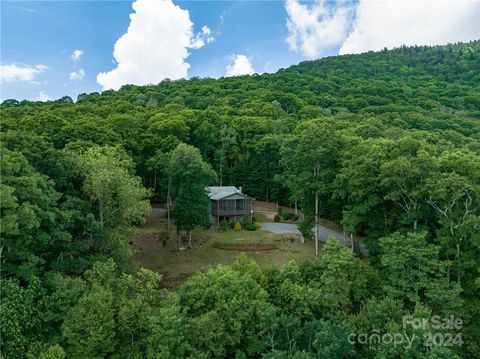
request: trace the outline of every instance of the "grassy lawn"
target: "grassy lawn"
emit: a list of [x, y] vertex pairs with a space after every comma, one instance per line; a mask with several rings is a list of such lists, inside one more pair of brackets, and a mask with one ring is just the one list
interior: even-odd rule
[[264, 222], [272, 222], [274, 217], [275, 213], [271, 213], [259, 212], [254, 211], [253, 215], [256, 221], [263, 223]]
[[252, 251], [273, 250], [279, 249], [282, 242], [298, 242], [300, 236], [292, 235], [284, 235], [274, 234], [260, 229], [255, 231], [242, 231], [238, 232], [230, 230], [223, 232], [217, 232], [210, 230], [209, 235], [212, 239], [211, 244], [213, 247], [227, 250]]
[[[176, 288], [187, 278], [197, 272], [206, 270], [210, 267], [220, 264], [231, 264], [239, 254], [243, 252], [258, 263], [261, 268], [278, 267], [292, 260], [299, 262], [314, 259], [314, 245], [312, 241], [301, 245], [292, 235], [280, 235], [261, 230], [249, 231], [244, 230], [237, 232], [230, 230], [224, 232], [196, 229], [193, 235], [194, 248], [181, 251], [175, 250], [175, 238], [170, 239], [167, 244], [163, 246], [163, 239], [166, 234], [164, 212], [155, 209], [150, 215], [145, 225], [138, 227], [134, 236], [134, 265], [146, 267], [162, 274], [164, 278], [162, 284], [166, 287]], [[275, 245], [276, 249], [268, 250], [256, 250], [250, 246], [259, 244]], [[245, 251], [235, 250], [238, 245], [246, 245], [249, 250]], [[228, 250], [214, 247], [219, 245], [230, 246]]]

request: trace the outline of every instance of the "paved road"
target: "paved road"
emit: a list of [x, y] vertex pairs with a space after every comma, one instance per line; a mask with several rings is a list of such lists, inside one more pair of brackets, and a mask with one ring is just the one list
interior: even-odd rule
[[[261, 223], [263, 229], [270, 232], [281, 234], [290, 234], [288, 233], [296, 234], [300, 234], [296, 224], [282, 223], [271, 222]], [[345, 246], [350, 248], [351, 246], [350, 237], [348, 236], [344, 237], [343, 233], [328, 228], [322, 225], [318, 225], [319, 239], [322, 241], [326, 241], [330, 235], [332, 236]], [[367, 253], [366, 249], [362, 243], [358, 249], [365, 256]]]

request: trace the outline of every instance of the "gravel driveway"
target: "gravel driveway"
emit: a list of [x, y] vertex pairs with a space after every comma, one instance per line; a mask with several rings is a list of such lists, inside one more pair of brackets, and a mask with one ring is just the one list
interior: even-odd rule
[[291, 233], [296, 234], [300, 234], [296, 224], [282, 223], [271, 222], [267, 222], [265, 223], [261, 223], [262, 229], [273, 233], [284, 234], [289, 234]]
[[[263, 229], [270, 232], [280, 234], [300, 234], [296, 224], [283, 223], [271, 222], [261, 223]], [[350, 237], [348, 236], [344, 237], [343, 233], [330, 229], [322, 225], [318, 225], [319, 236], [319, 240], [323, 241], [327, 240], [329, 236], [332, 236], [345, 246], [350, 248], [351, 246]], [[367, 255], [367, 251], [364, 245], [360, 243], [360, 247], [358, 249], [362, 255]]]

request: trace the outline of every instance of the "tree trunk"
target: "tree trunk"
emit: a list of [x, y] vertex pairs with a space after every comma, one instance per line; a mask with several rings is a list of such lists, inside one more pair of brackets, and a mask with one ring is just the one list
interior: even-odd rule
[[103, 203], [99, 202], [99, 215], [100, 223], [102, 228], [104, 227], [103, 208], [102, 204]]
[[450, 259], [448, 253], [447, 254], [447, 281], [449, 285], [451, 282], [451, 266]]
[[153, 187], [154, 191], [156, 190], [157, 182], [157, 170], [155, 167], [154, 172], [154, 182]]
[[181, 247], [181, 231], [179, 230], [177, 230], [177, 250], [179, 251]]
[[188, 247], [191, 248], [192, 248], [192, 230], [189, 231], [189, 236]]
[[170, 201], [171, 203], [170, 196], [170, 180], [169, 182], [167, 192], [167, 228], [169, 235], [171, 231], [171, 224], [170, 207]]
[[318, 223], [318, 193], [316, 193], [315, 196], [315, 257], [318, 258], [319, 252], [319, 245], [318, 240], [319, 242]]
[[297, 200], [295, 200], [295, 215], [298, 215], [298, 211]]
[[387, 213], [386, 208], [384, 203], [383, 207], [384, 217], [384, 234], [386, 237], [387, 233]]
[[[458, 242], [456, 245], [456, 261], [459, 261], [460, 255], [460, 245]], [[460, 286], [460, 272], [461, 271], [457, 270], [457, 281]]]
[[223, 164], [222, 166], [223, 160], [223, 152], [222, 155], [220, 157], [219, 170], [219, 174], [220, 186], [222, 186], [223, 180]]

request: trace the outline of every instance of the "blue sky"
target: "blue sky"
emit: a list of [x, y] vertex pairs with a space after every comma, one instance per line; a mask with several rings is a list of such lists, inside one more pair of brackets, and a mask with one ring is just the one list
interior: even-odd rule
[[[131, 10], [131, 4], [127, 2], [52, 2], [48, 1], [36, 2], [2, 2], [1, 21], [2, 25], [1, 38], [1, 64], [10, 63], [32, 66], [39, 64], [45, 64], [49, 68], [35, 77], [35, 81], [16, 81], [4, 83], [2, 87], [2, 98], [35, 99], [40, 91], [45, 91], [49, 96], [56, 98], [67, 94], [75, 97], [80, 93], [100, 90], [95, 78], [99, 69], [107, 69], [112, 66], [112, 48], [117, 38], [127, 29], [129, 21], [128, 15]], [[79, 68], [84, 68], [86, 75], [82, 81], [69, 81], [69, 74]], [[83, 49], [84, 54], [79, 61], [73, 61], [70, 56], [75, 49]]]
[[[66, 2], [2, 2], [1, 63], [13, 63], [33, 66], [39, 64], [44, 64], [49, 67], [37, 77], [35, 82], [14, 82], [4, 83], [2, 90], [2, 98], [35, 99], [41, 90], [54, 99], [66, 94], [75, 98], [81, 92], [101, 91], [101, 87], [96, 80], [97, 73], [110, 70], [114, 67], [112, 54], [115, 41], [127, 31], [132, 5], [130, 1]], [[191, 66], [188, 72], [189, 76], [214, 77], [224, 76], [226, 67], [234, 54], [241, 53], [247, 55], [258, 72], [274, 71], [281, 67], [285, 67], [300, 61], [302, 57], [289, 49], [286, 42], [287, 30], [285, 25], [286, 13], [282, 2], [277, 1], [263, 2], [206, 2], [183, 1], [175, 3], [189, 11], [194, 30], [198, 32], [204, 24], [215, 32], [215, 41], [199, 49], [191, 49], [187, 61]], [[81, 68], [85, 70], [85, 79], [74, 81], [69, 80], [69, 74]], [[78, 61], [72, 61], [71, 55], [75, 49], [81, 49], [84, 53]]]
[[[201, 77], [216, 77], [275, 71], [304, 60], [345, 53], [356, 53], [407, 44], [440, 44], [455, 41], [466, 41], [480, 38], [480, 2], [471, 1], [448, 3], [422, 2], [421, 6], [409, 7], [408, 17], [401, 11], [405, 1], [375, 2], [362, 0], [347, 2], [325, 1], [301, 2], [297, 0], [275, 1], [181, 1], [163, 0], [137, 0], [135, 6], [136, 20], [131, 20], [132, 1], [1, 1], [1, 58], [2, 72], [1, 99], [52, 99], [67, 95], [75, 99], [78, 94], [110, 88], [117, 88], [126, 83], [158, 83], [162, 78]], [[117, 47], [119, 54], [112, 53], [116, 42], [123, 36]], [[72, 57], [75, 49], [80, 56]]]

